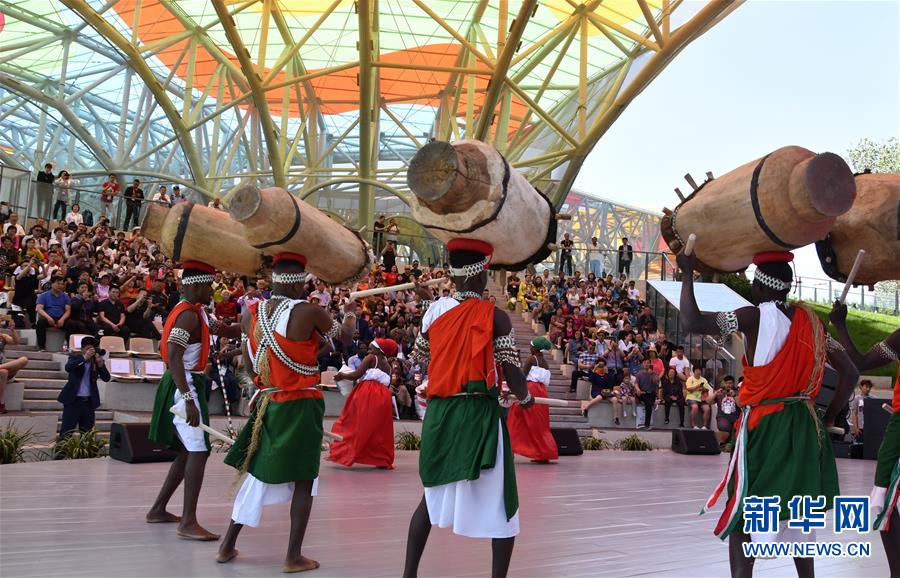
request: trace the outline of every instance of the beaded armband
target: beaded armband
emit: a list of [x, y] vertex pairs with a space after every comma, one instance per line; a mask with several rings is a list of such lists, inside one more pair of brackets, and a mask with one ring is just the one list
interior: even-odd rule
[[181, 395], [181, 399], [185, 401], [189, 401], [197, 399], [196, 393], [192, 391], [187, 391], [189, 392], [183, 393]]
[[846, 351], [843, 345], [838, 341], [834, 339], [829, 335], [826, 338], [826, 351], [830, 352], [839, 351]]
[[726, 312], [719, 312], [716, 316], [716, 323], [720, 331], [718, 342], [723, 343], [729, 335], [738, 331], [739, 326], [736, 314], [732, 311], [728, 311]]
[[332, 324], [331, 327], [326, 334], [326, 336], [331, 338], [335, 338], [341, 335], [342, 327], [340, 323], [335, 320]]
[[190, 332], [182, 328], [176, 327], [171, 329], [167, 338], [167, 342], [174, 345], [178, 345], [186, 349], [188, 346], [190, 338]]
[[410, 355], [410, 359], [417, 362], [425, 364], [430, 363], [430, 343], [428, 339], [424, 337], [422, 333], [419, 333], [415, 340], [413, 350]]
[[494, 357], [496, 363], [503, 364], [509, 364], [518, 367], [522, 367], [519, 358], [519, 353], [516, 347], [515, 334], [514, 328], [508, 335], [502, 336], [495, 338], [493, 343], [494, 347]]
[[873, 347], [878, 353], [880, 357], [888, 361], [898, 362], [898, 353], [893, 350], [885, 341], [880, 341]]
[[209, 332], [215, 335], [219, 333], [222, 328], [222, 323], [218, 319], [212, 318], [209, 321]]

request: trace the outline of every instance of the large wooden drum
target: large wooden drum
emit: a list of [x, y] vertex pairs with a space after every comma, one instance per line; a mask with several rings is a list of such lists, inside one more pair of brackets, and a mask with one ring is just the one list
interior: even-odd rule
[[514, 170], [498, 151], [489, 145], [477, 140], [464, 140], [453, 143], [434, 141], [421, 148], [411, 161], [407, 174], [407, 182], [414, 195], [410, 200], [413, 217], [443, 242], [462, 237], [489, 242], [494, 248], [491, 269], [520, 270], [529, 264], [542, 261], [549, 255], [557, 234], [555, 212], [549, 200], [532, 186], [521, 174]]
[[259, 189], [253, 186], [245, 186], [235, 192], [228, 202], [229, 210], [236, 220], [242, 224], [246, 241], [257, 250], [270, 255], [280, 252], [289, 252], [301, 254], [307, 258], [306, 270], [322, 281], [332, 285], [353, 283], [365, 275], [372, 263], [372, 256], [367, 245], [356, 232], [336, 222], [323, 212], [297, 198], [284, 189], [277, 187]]
[[158, 242], [162, 252], [175, 261], [194, 260], [202, 261], [222, 271], [243, 275], [258, 275], [262, 267], [262, 253], [250, 245], [244, 237], [242, 225], [236, 221], [226, 212], [190, 202], [182, 202], [169, 209], [156, 205], [149, 206], [142, 225], [142, 232], [149, 239]]
[[817, 154], [799, 146], [787, 146], [706, 182], [672, 211], [666, 209], [661, 224], [662, 235], [673, 252], [679, 252], [690, 234], [697, 234], [696, 251], [699, 270], [706, 272], [731, 272], [743, 270], [752, 262], [753, 256], [760, 252], [793, 250], [824, 238], [839, 216], [847, 212], [853, 204], [856, 188], [852, 172], [841, 157], [832, 153]]
[[815, 244], [823, 270], [831, 277], [841, 282], [845, 281], [860, 248], [867, 252], [862, 261], [854, 282], [861, 285], [871, 285], [880, 281], [900, 279], [900, 174], [878, 174], [864, 173], [856, 176], [857, 198], [852, 208], [838, 218], [827, 238]]

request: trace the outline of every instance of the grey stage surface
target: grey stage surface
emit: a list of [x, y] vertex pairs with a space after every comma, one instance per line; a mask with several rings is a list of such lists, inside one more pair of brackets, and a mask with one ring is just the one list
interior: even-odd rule
[[[634, 453], [602, 451], [562, 459], [556, 465], [538, 465], [517, 459], [522, 528], [512, 562], [510, 577], [625, 576], [719, 577], [728, 575], [727, 547], [711, 534], [719, 512], [698, 518], [699, 508], [724, 471], [726, 456], [684, 456], [665, 451]], [[227, 566], [214, 563], [217, 544], [177, 540], [172, 524], [144, 524], [143, 517], [156, 493], [169, 464], [134, 465], [104, 459], [69, 462], [41, 462], [0, 467], [0, 577], [184, 577], [279, 576], [288, 529], [287, 505], [268, 507], [259, 529], [245, 528], [239, 543], [240, 556]], [[400, 576], [409, 518], [422, 494], [416, 466], [417, 452], [397, 452], [397, 470], [386, 471], [363, 467], [348, 470], [325, 462], [303, 553], [323, 564], [310, 577]], [[449, 530], [433, 529], [421, 569], [421, 576], [489, 576], [490, 541], [455, 537]], [[199, 513], [200, 522], [213, 531], [224, 532], [230, 516], [231, 500], [226, 497], [234, 472], [222, 463], [223, 454], [214, 454], [210, 460]], [[878, 535], [833, 534], [830, 528], [819, 535], [820, 540], [872, 541], [872, 559], [818, 560], [816, 576], [887, 576], [888, 570]], [[843, 494], [869, 494], [875, 462], [838, 460]], [[756, 576], [794, 576], [791, 560], [759, 560], [756, 566]], [[180, 514], [181, 493], [179, 489], [170, 510]]]

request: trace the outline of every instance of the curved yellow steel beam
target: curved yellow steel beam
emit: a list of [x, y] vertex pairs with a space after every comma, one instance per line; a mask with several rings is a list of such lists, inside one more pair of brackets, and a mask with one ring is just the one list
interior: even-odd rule
[[263, 84], [249, 53], [244, 44], [236, 25], [223, 0], [213, 0], [212, 3], [219, 18], [220, 23], [239, 63], [244, 76], [252, 92], [252, 100], [258, 112], [260, 126], [264, 137], [275, 186], [285, 187], [287, 183], [284, 168], [283, 155], [279, 141], [269, 109]]
[[670, 34], [664, 46], [656, 52], [644, 66], [621, 91], [612, 103], [596, 118], [592, 127], [573, 153], [565, 173], [550, 198], [558, 208], [568, 193], [583, 163], [596, 144], [634, 98], [642, 92], [650, 83], [671, 61], [682, 50], [693, 41], [698, 38], [719, 20], [738, 7], [744, 0], [712, 0], [700, 10], [687, 22]]
[[[202, 162], [190, 134], [181, 115], [164, 88], [145, 60], [140, 50], [83, 0], [62, 0], [63, 4], [76, 13], [89, 25], [115, 46], [126, 59], [129, 65], [145, 84], [165, 114], [177, 136], [194, 179], [200, 187], [206, 188], [206, 177]], [[190, 98], [189, 94], [184, 97]]]

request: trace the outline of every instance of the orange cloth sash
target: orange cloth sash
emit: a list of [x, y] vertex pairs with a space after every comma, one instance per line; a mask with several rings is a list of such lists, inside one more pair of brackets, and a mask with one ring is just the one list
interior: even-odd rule
[[496, 370], [494, 362], [493, 335], [494, 306], [488, 301], [477, 299], [469, 299], [444, 313], [433, 322], [428, 331], [431, 355], [428, 372], [429, 380], [426, 392], [428, 397], [449, 397], [464, 391], [464, 386], [470, 382], [479, 381], [486, 382], [488, 389], [496, 385]]
[[[320, 373], [310, 376], [300, 375], [285, 365], [270, 348], [267, 353], [271, 386], [276, 387], [280, 390], [271, 394], [271, 400], [278, 402], [290, 401], [302, 398], [310, 398], [323, 399], [323, 393], [317, 389], [306, 389], [317, 386], [320, 382]], [[302, 341], [292, 341], [275, 332], [275, 340], [285, 354], [296, 363], [303, 365], [318, 366], [317, 356], [319, 348], [318, 330], [314, 329], [309, 339]], [[255, 335], [258, 322], [258, 309], [259, 305], [266, 302], [258, 302], [250, 305], [251, 321], [251, 328], [249, 340], [253, 352], [257, 352], [259, 347]], [[258, 387], [263, 388], [268, 387], [257, 380]]]
[[202, 312], [203, 304], [193, 304], [187, 301], [181, 301], [176, 305], [168, 316], [163, 329], [160, 345], [160, 355], [168, 368], [168, 337], [178, 318], [185, 311], [192, 310], [196, 313], [201, 327], [201, 351], [200, 358], [197, 364], [194, 368], [185, 368], [190, 371], [198, 373], [204, 372], [208, 362], [210, 349], [210, 334], [209, 327]]
[[803, 307], [797, 305], [789, 333], [784, 345], [771, 362], [762, 366], [750, 366], [745, 355], [742, 359], [744, 382], [740, 389], [738, 400], [740, 406], [753, 406], [748, 425], [750, 429], [755, 428], [763, 416], [779, 412], [785, 408], [783, 403], [759, 405], [766, 400], [798, 396], [806, 396], [814, 398], [818, 395], [823, 379], [825, 363], [825, 335], [823, 326], [814, 313]]

